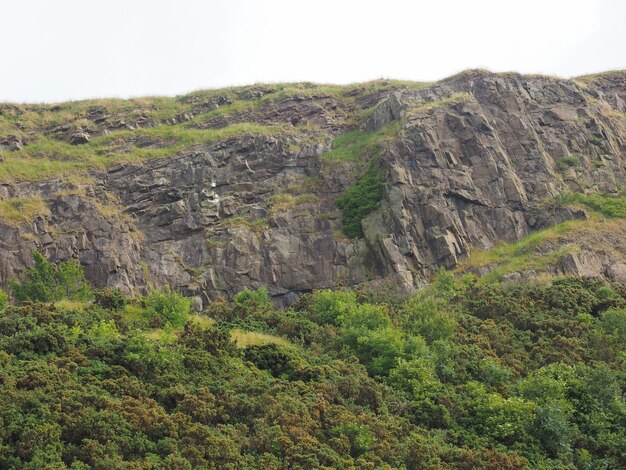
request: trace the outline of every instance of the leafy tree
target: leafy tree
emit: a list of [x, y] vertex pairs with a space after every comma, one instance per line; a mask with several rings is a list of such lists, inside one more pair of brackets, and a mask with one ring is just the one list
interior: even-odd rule
[[626, 345], [626, 308], [611, 308], [603, 313], [601, 316], [601, 325], [607, 332], [615, 335], [618, 340], [618, 344]]
[[339, 317], [342, 327], [342, 339], [345, 344], [355, 351], [360, 360], [364, 363], [371, 374], [383, 376], [388, 374], [394, 365], [397, 358], [403, 356], [405, 349], [405, 341], [401, 331], [392, 326], [391, 320], [385, 307], [367, 304], [363, 304]]
[[556, 457], [562, 453], [568, 453], [571, 449], [571, 441], [575, 434], [570, 422], [573, 414], [573, 410], [570, 404], [565, 401], [550, 400], [537, 408], [535, 421], [533, 427], [533, 434], [538, 438], [542, 445], [552, 457]]
[[233, 300], [233, 307], [232, 312], [235, 318], [246, 319], [250, 317], [257, 317], [263, 320], [272, 322], [273, 318], [272, 300], [266, 287], [262, 286], [256, 290], [246, 288], [234, 295]]
[[536, 409], [536, 405], [532, 402], [526, 401], [517, 397], [505, 398], [495, 392], [488, 394], [483, 394], [478, 401], [475, 408], [474, 426], [482, 433], [503, 442], [508, 442], [526, 439], [532, 425], [535, 419]]
[[176, 328], [182, 328], [188, 320], [191, 309], [191, 300], [173, 291], [168, 285], [163, 291], [153, 290], [144, 300], [146, 308], [144, 313], [152, 322], [159, 326], [169, 323]]
[[312, 307], [313, 319], [319, 323], [326, 324], [336, 324], [339, 318], [343, 318], [357, 307], [356, 295], [352, 290], [345, 289], [337, 291], [327, 290], [322, 290], [315, 293]]
[[344, 423], [334, 428], [332, 432], [338, 436], [347, 436], [350, 443], [350, 453], [353, 457], [357, 457], [365, 452], [369, 451], [373, 447], [374, 441], [374, 437], [371, 432], [366, 426], [352, 422]]
[[47, 261], [41, 252], [35, 251], [33, 255], [34, 266], [27, 270], [22, 281], [10, 280], [10, 289], [15, 298], [20, 301], [27, 300], [45, 302], [57, 301], [62, 299], [85, 300], [91, 298], [91, 290], [84, 276], [84, 272], [77, 260], [73, 259], [55, 264]]

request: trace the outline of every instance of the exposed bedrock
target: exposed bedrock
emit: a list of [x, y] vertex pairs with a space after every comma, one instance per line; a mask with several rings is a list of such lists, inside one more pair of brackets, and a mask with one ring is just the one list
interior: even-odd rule
[[[236, 136], [187, 148], [165, 158], [114, 166], [93, 173], [90, 180], [72, 193], [63, 178], [34, 183], [8, 183], [0, 187], [1, 199], [41, 196], [48, 210], [27, 224], [0, 223], [0, 282], [4, 284], [29, 264], [32, 251], [38, 248], [55, 261], [77, 256], [95, 285], [118, 287], [132, 294], [164, 283], [197, 297], [197, 304], [250, 287], [267, 286], [278, 305], [289, 305], [303, 292], [321, 288], [389, 281], [410, 291], [419, 287], [440, 267], [453, 268], [473, 247], [488, 248], [499, 240], [514, 241], [536, 230], [571, 218], [584, 217], [584, 212], [557, 207], [549, 202], [562, 191], [617, 193], [626, 182], [625, 108], [625, 74], [587, 83], [536, 76], [469, 72], [423, 89], [402, 88], [355, 98], [348, 104], [320, 92], [320, 97], [276, 99], [271, 108], [260, 106], [249, 121], [290, 123], [293, 130], [285, 135]], [[381, 144], [377, 161], [385, 181], [381, 206], [362, 221], [363, 239], [349, 239], [341, 234], [341, 214], [334, 203], [363, 171], [364, 163], [339, 164], [323, 158], [333, 138], [354, 128], [351, 115], [376, 106], [358, 126], [366, 132], [375, 132], [394, 122], [398, 130]], [[558, 167], [559, 159], [576, 156], [576, 166]], [[7, 148], [21, 144], [14, 138], [4, 143]], [[581, 259], [565, 260], [580, 270]], [[220, 127], [229, 123], [224, 115], [217, 120]], [[237, 114], [234, 121], [246, 120]]]

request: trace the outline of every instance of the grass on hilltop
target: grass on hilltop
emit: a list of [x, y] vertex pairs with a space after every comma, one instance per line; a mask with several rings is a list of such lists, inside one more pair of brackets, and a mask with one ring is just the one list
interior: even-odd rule
[[339, 136], [333, 140], [330, 151], [323, 154], [320, 159], [329, 162], [333, 161], [344, 162], [361, 162], [366, 161], [371, 157], [376, 155], [380, 150], [382, 144], [398, 134], [401, 127], [400, 121], [395, 121], [375, 132], [368, 132], [360, 130], [355, 130]]
[[[132, 131], [126, 130], [93, 138], [88, 144], [75, 145], [52, 139], [42, 135], [37, 137], [35, 141], [18, 151], [2, 153], [4, 160], [0, 164], [0, 181], [15, 180], [38, 180], [86, 172], [95, 169], [103, 169], [122, 162], [134, 162], [173, 155], [186, 148], [206, 142], [213, 142], [243, 135], [273, 135], [289, 133], [289, 127], [281, 125], [268, 126], [246, 123], [239, 123], [220, 129], [193, 129], [180, 126], [163, 126]], [[162, 148], [138, 148], [130, 144], [129, 153], [112, 153], [115, 146], [124, 146], [126, 140], [133, 138], [154, 138], [166, 146]]]
[[[247, 134], [273, 135], [294, 132], [292, 125], [265, 125], [243, 122], [218, 129], [199, 129], [202, 123], [223, 115], [251, 113], [263, 104], [293, 97], [300, 99], [331, 97], [350, 105], [360, 96], [401, 88], [419, 88], [430, 85], [428, 83], [387, 80], [376, 80], [368, 83], [345, 85], [321, 85], [310, 83], [257, 85], [213, 90], [203, 90], [176, 97], [148, 97], [129, 99], [97, 99], [67, 102], [56, 105], [46, 104], [2, 105], [0, 111], [0, 138], [12, 134], [28, 141], [23, 149], [11, 152], [3, 151], [0, 166], [0, 181], [23, 180], [39, 180], [67, 175], [84, 174], [92, 170], [104, 169], [115, 164], [170, 156], [183, 149], [201, 143], [214, 141]], [[102, 109], [110, 122], [123, 121], [130, 125], [140, 118], [148, 120], [149, 127], [132, 130], [124, 129], [110, 130], [110, 134], [94, 136], [88, 144], [72, 145], [43, 132], [59, 126], [68, 126], [68, 130], [79, 126], [101, 132], [104, 128], [89, 119], [90, 113]], [[368, 141], [370, 137], [356, 132], [339, 140], [326, 158], [350, 159], [363, 150], [362, 141]], [[229, 103], [207, 111], [203, 103], [217, 97], [223, 97]], [[181, 124], [168, 125], [166, 121], [187, 112], [195, 114], [192, 119]], [[151, 140], [142, 149], [132, 144], [137, 139]], [[353, 145], [348, 142], [353, 137], [357, 142]]]

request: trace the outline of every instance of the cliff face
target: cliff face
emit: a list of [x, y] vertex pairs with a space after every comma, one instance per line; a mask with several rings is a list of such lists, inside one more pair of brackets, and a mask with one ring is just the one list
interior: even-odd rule
[[[296, 300], [299, 293], [340, 284], [353, 285], [389, 280], [409, 290], [416, 288], [441, 266], [452, 267], [474, 247], [489, 248], [499, 240], [514, 241], [534, 230], [585, 214], [549, 203], [562, 191], [616, 194], [626, 182], [625, 103], [626, 73], [612, 73], [576, 80], [471, 71], [431, 85], [379, 82], [350, 87], [264, 86], [193, 94], [164, 102], [133, 102], [128, 106], [98, 102], [51, 106], [1, 105], [0, 147], [4, 179], [0, 192], [4, 212], [0, 212], [0, 284], [29, 265], [34, 248], [59, 261], [77, 255], [95, 285], [118, 287], [132, 293], [165, 283], [196, 297], [198, 306], [220, 295], [229, 295], [245, 287], [267, 286], [277, 303], [286, 305]], [[385, 179], [381, 206], [362, 221], [363, 239], [343, 237], [336, 201], [362, 175], [370, 159]], [[34, 175], [20, 168], [44, 168]]]

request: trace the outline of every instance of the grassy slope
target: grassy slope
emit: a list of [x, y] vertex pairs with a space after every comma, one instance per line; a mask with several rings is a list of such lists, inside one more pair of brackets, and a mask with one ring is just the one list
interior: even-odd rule
[[505, 274], [521, 271], [542, 271], [558, 262], [565, 254], [579, 252], [581, 248], [606, 251], [613, 254], [618, 259], [626, 256], [623, 252], [616, 251], [612, 240], [620, 240], [626, 232], [626, 197], [613, 197], [597, 195], [572, 194], [563, 194], [559, 199], [563, 204], [586, 209], [590, 215], [587, 220], [568, 221], [546, 229], [535, 232], [514, 243], [499, 243], [491, 250], [474, 250], [468, 259], [462, 261], [456, 270], [460, 272], [476, 271], [480, 268], [488, 268], [489, 272], [481, 278], [480, 282], [489, 282], [501, 279]]
[[[25, 147], [17, 151], [0, 151], [0, 181], [23, 180], [40, 180], [64, 175], [84, 173], [93, 169], [102, 169], [121, 162], [138, 161], [172, 155], [181, 150], [203, 142], [210, 142], [243, 135], [292, 135], [294, 128], [288, 124], [268, 125], [244, 121], [260, 108], [288, 98], [306, 99], [330, 97], [347, 104], [354, 103], [356, 97], [397, 88], [417, 88], [428, 84], [385, 80], [380, 80], [367, 83], [342, 86], [304, 83], [263, 85], [200, 91], [177, 97], [149, 97], [125, 100], [115, 99], [100, 99], [64, 103], [57, 105], [28, 105], [0, 104], [0, 140], [13, 134], [27, 141]], [[66, 136], [78, 127], [89, 129], [93, 136], [90, 142], [82, 145], [69, 145]], [[236, 123], [220, 129], [200, 129], [208, 122], [218, 117], [232, 118]], [[150, 142], [150, 148], [141, 148], [135, 144], [138, 139]], [[96, 122], [103, 113], [108, 116], [106, 123]], [[110, 124], [119, 124], [119, 128], [111, 128]], [[140, 128], [128, 130], [127, 125]], [[185, 112], [189, 115], [180, 122]], [[66, 126], [58, 132], [59, 126]]]

